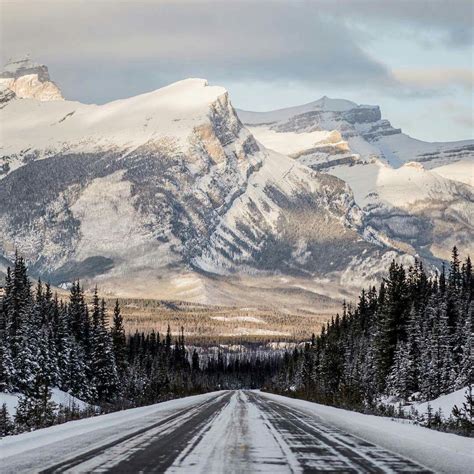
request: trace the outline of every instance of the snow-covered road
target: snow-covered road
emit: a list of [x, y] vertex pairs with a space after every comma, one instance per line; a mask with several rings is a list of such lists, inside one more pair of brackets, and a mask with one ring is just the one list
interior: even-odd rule
[[283, 473], [316, 472], [471, 472], [474, 461], [472, 452], [473, 440], [427, 430], [422, 428], [306, 402], [253, 391], [226, 391], [197, 396], [70, 423], [12, 437], [0, 441], [0, 464], [3, 473], [38, 472], [106, 472], [123, 473], [146, 472], [191, 473], [253, 473], [262, 472]]

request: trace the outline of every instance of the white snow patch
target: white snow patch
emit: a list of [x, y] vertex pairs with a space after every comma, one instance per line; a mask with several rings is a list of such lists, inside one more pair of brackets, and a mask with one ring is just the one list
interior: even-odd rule
[[255, 317], [251, 316], [234, 316], [230, 317], [224, 316], [212, 316], [209, 318], [219, 321], [234, 322], [232, 321], [239, 322], [252, 322], [260, 324], [267, 324], [267, 322], [260, 318]]
[[441, 414], [444, 419], [449, 418], [452, 413], [454, 406], [456, 406], [461, 409], [465, 400], [465, 395], [468, 387], [465, 387], [449, 394], [441, 396], [431, 401], [415, 403], [407, 407], [403, 407], [403, 409], [408, 415], [410, 412], [412, 407], [417, 411], [419, 415], [425, 415], [428, 411], [428, 406], [432, 408], [432, 413], [435, 413], [441, 410]]
[[437, 174], [445, 178], [452, 180], [461, 182], [469, 185], [474, 187], [474, 160], [462, 160], [457, 162], [448, 164], [438, 167], [432, 169], [432, 172]]
[[294, 154], [313, 147], [321, 142], [326, 140], [331, 136], [331, 132], [327, 131], [315, 131], [307, 133], [283, 132], [278, 132], [267, 126], [258, 126], [252, 127], [250, 129], [255, 138], [262, 143], [268, 148], [283, 154], [289, 155]]
[[[52, 388], [51, 400], [58, 405], [62, 405], [66, 407], [74, 407], [80, 410], [84, 410], [91, 406], [89, 404], [73, 396], [72, 395], [57, 388]], [[22, 395], [21, 393], [10, 393], [0, 392], [0, 405], [5, 403], [10, 416], [12, 417], [15, 415], [17, 406], [19, 400]]]

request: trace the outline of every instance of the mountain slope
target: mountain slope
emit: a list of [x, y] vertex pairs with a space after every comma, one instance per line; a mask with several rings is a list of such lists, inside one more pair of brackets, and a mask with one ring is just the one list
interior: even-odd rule
[[[148, 296], [174, 296], [216, 302], [226, 275], [251, 280], [258, 276], [271, 286], [275, 276], [286, 275], [289, 279], [286, 288], [303, 279], [310, 293], [315, 292], [322, 279], [350, 289], [372, 279], [384, 268], [384, 261], [396, 257], [411, 260], [401, 251], [402, 245], [363, 225], [363, 216], [346, 184], [337, 178], [319, 173], [285, 156], [268, 150], [259, 144], [238, 118], [224, 89], [210, 86], [202, 79], [189, 79], [149, 93], [99, 106], [59, 100], [44, 101], [19, 97], [4, 86], [0, 118], [5, 125], [0, 153], [4, 170], [0, 184], [0, 245], [3, 256], [10, 258], [16, 247], [25, 255], [33, 271], [57, 284], [68, 284], [72, 278], [81, 278], [88, 286], [99, 282], [103, 291], [111, 293], [134, 289]], [[196, 281], [192, 286], [182, 284], [183, 279]], [[363, 272], [355, 267], [364, 263]]]

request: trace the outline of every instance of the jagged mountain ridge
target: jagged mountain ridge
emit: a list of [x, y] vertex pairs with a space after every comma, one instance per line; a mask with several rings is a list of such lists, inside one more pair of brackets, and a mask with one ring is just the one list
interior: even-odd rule
[[[352, 153], [365, 160], [376, 157], [388, 163], [394, 167], [398, 167], [409, 161], [417, 161], [423, 163], [426, 168], [431, 168], [455, 161], [474, 158], [474, 140], [432, 143], [420, 141], [403, 133], [400, 128], [394, 128], [388, 120], [382, 118], [380, 107], [371, 105], [360, 105], [347, 100], [324, 97], [319, 100], [305, 105], [266, 112], [253, 112], [236, 110], [242, 122], [248, 126], [256, 136], [273, 132], [279, 134], [287, 133], [306, 134], [313, 132], [329, 131], [338, 132]], [[313, 150], [309, 147], [301, 147], [298, 151], [321, 168], [326, 166], [324, 153], [317, 149]]]
[[[106, 291], [116, 291], [125, 278], [130, 287], [144, 285], [170, 286], [164, 280], [174, 278], [176, 288], [194, 271], [200, 289], [218, 286], [214, 275], [257, 276], [272, 278], [277, 274], [307, 281], [306, 285], [318, 287], [322, 278], [359, 286], [361, 280], [371, 280], [392, 257], [411, 258], [363, 223], [363, 216], [346, 184], [337, 178], [319, 173], [283, 155], [270, 151], [259, 145], [238, 118], [224, 89], [210, 86], [203, 79], [189, 79], [149, 93], [99, 106], [67, 101], [43, 101], [18, 97], [5, 89], [3, 107], [0, 111], [5, 138], [0, 149], [4, 172], [0, 184], [0, 246], [5, 257], [11, 256], [15, 247], [25, 254], [34, 272], [59, 284], [79, 276], [92, 284], [99, 282]], [[355, 269], [363, 261], [365, 270]]]

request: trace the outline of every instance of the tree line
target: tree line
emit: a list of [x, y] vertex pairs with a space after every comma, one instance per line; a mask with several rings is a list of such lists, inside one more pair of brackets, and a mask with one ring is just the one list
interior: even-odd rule
[[[336, 316], [323, 327], [322, 332], [302, 349], [286, 355], [283, 366], [267, 388], [280, 393], [290, 394], [322, 403], [359, 410], [378, 412], [385, 409], [380, 402], [390, 396], [404, 402], [431, 400], [440, 396], [471, 385], [474, 381], [474, 343], [473, 324], [474, 304], [473, 300], [474, 284], [472, 264], [469, 257], [461, 264], [458, 251], [454, 246], [449, 270], [442, 269], [439, 275], [428, 277], [420, 261], [407, 269], [393, 261], [386, 277], [378, 288], [374, 287], [362, 291], [356, 305], [343, 305], [342, 314]], [[463, 408], [458, 406], [456, 423], [465, 431], [472, 431], [473, 413], [472, 391], [468, 392]]]
[[[13, 269], [8, 268], [3, 295], [0, 300], [0, 391], [21, 394], [13, 420], [4, 405], [0, 411], [0, 430], [3, 435], [47, 426], [83, 416], [154, 403], [182, 396], [225, 388], [257, 387], [260, 381], [274, 374], [278, 368], [279, 358], [264, 358], [251, 351], [239, 354], [224, 354], [220, 352], [213, 356], [200, 357], [197, 350], [191, 351], [186, 347], [183, 328], [179, 336], [173, 338], [170, 327], [163, 337], [155, 331], [126, 335], [118, 301], [114, 306], [111, 328], [105, 300], [100, 299], [96, 288], [89, 304], [79, 282], [75, 282], [70, 289], [68, 301], [62, 301], [52, 291], [50, 286], [39, 281], [33, 288], [23, 257], [16, 255]], [[58, 406], [51, 400], [51, 390], [56, 387], [90, 405], [89, 409], [80, 411], [78, 406]]]

